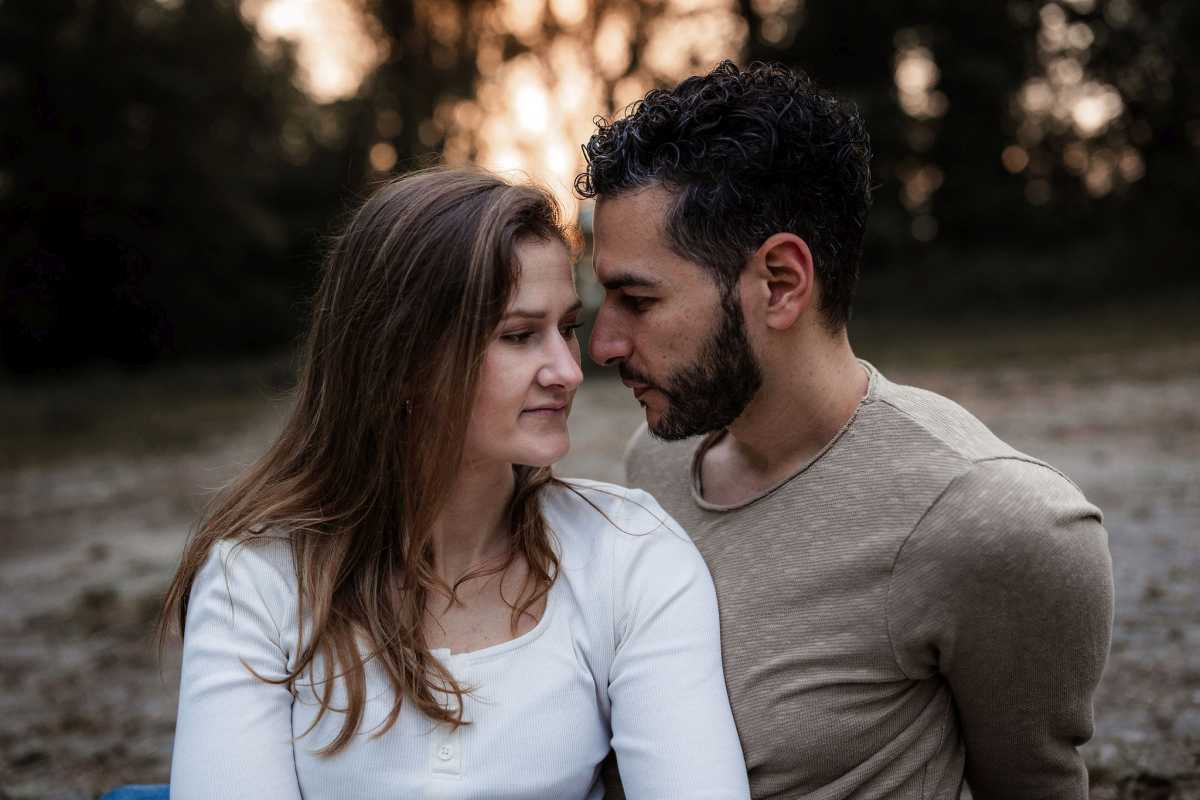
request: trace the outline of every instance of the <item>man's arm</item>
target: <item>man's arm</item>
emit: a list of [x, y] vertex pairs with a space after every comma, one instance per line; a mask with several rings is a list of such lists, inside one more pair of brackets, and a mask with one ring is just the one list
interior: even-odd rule
[[981, 461], [952, 483], [912, 532], [896, 558], [889, 598], [889, 626], [900, 667], [914, 679], [940, 673], [951, 687], [966, 749], [966, 777], [976, 800], [1088, 798], [1087, 772], [1077, 748], [1092, 736], [1092, 695], [1100, 679], [1110, 642], [1113, 606], [1112, 566], [1099, 513], [1068, 480], [1045, 466], [1013, 458]]

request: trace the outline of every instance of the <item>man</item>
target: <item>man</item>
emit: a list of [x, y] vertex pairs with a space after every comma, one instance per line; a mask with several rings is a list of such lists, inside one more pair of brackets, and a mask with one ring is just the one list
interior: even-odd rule
[[1007, 445], [960, 406], [933, 393], [892, 383], [853, 353], [846, 333], [869, 203], [869, 141], [858, 113], [783, 67], [757, 65], [743, 71], [726, 61], [709, 74], [648, 95], [628, 117], [601, 126], [585, 147], [589, 167], [577, 182], [583, 196], [594, 197], [595, 271], [606, 292], [588, 347], [596, 362], [617, 366], [647, 415], [627, 454], [628, 481], [651, 492], [693, 537], [711, 567], [719, 598], [727, 684], [755, 798], [958, 798], [965, 777], [976, 799], [1087, 798], [1087, 772], [1077, 749], [1092, 733], [1091, 698], [1106, 659], [1112, 623], [1112, 572], [1100, 514], [1058, 470]]

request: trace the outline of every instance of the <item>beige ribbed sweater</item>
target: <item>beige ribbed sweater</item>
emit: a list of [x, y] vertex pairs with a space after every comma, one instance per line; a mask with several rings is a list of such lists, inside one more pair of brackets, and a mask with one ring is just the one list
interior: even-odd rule
[[632, 443], [627, 462], [629, 483], [651, 492], [691, 535], [711, 568], [718, 593], [727, 684], [755, 798], [957, 799], [965, 776], [976, 800], [1086, 799], [1087, 773], [1076, 747], [1092, 736], [1092, 699], [1109, 647], [1113, 604], [1111, 564], [1099, 511], [1057, 470], [1008, 446], [960, 406], [929, 391], [893, 384], [864, 362], [871, 377], [867, 396], [837, 438], [805, 468], [767, 493], [733, 508], [705, 503], [694, 464], [716, 437], [667, 444], [650, 438], [643, 427]]

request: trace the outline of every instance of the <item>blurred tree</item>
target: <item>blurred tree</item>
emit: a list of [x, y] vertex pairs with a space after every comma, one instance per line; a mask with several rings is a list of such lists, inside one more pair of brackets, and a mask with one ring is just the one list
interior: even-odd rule
[[785, 61], [860, 104], [875, 142], [876, 205], [868, 235], [868, 268], [881, 276], [865, 284], [888, 299], [915, 298], [925, 309], [990, 306], [997, 302], [1085, 300], [1197, 278], [1190, 265], [1200, 234], [1192, 221], [1200, 201], [1195, 165], [1200, 143], [1200, 61], [1190, 44], [1200, 38], [1200, 4], [1187, 0], [1025, 0], [970, 5], [944, 0], [837, 2], [830, 0], [347, 0], [377, 37], [382, 60], [353, 99], [322, 106], [296, 87], [293, 50], [260, 40], [236, 0], [1, 0], [0, 10], [0, 216], [6, 236], [0, 268], [0, 363], [16, 370], [71, 364], [97, 357], [137, 363], [163, 356], [282, 346], [297, 331], [301, 299], [311, 284], [321, 232], [329, 229], [346, 194], [375, 179], [437, 159], [524, 170], [548, 180], [573, 211], [569, 187], [595, 114], [613, 115], [652, 88], [710, 68], [723, 57]]
[[456, 99], [471, 95], [476, 77], [475, 53], [480, 33], [480, 17], [490, 4], [476, 0], [420, 0], [398, 3], [381, 0], [357, 0], [360, 12], [372, 18], [386, 56], [360, 90], [373, 115], [372, 136], [377, 142], [371, 150], [371, 163], [377, 172], [388, 172], [398, 164], [401, 171], [437, 160], [445, 137], [438, 110]]
[[348, 186], [358, 187], [363, 165], [353, 141], [354, 103], [317, 107], [293, 83], [294, 63], [288, 47], [264, 48], [232, 0], [7, 0], [0, 5], [0, 209], [6, 240], [0, 272], [0, 360], [15, 371], [62, 366], [97, 358], [142, 364], [165, 354], [224, 352], [279, 346], [296, 332], [299, 300], [312, 284], [316, 235], [329, 225]]
[[738, 0], [739, 11], [750, 27], [745, 60], [780, 60], [807, 70], [826, 86], [857, 101], [867, 118], [875, 150], [876, 203], [868, 236], [868, 266], [898, 279], [882, 283], [894, 303], [900, 290], [943, 294], [942, 303], [976, 308], [998, 300], [1026, 303], [1098, 300], [1119, 291], [1154, 290], [1196, 277], [1180, 268], [1197, 244], [1196, 228], [1188, 222], [1200, 196], [1195, 166], [1200, 144], [1200, 111], [1196, 89], [1200, 60], [1190, 45], [1200, 34], [1200, 6], [1189, 0], [1011, 0], [999, 3], [963, 4], [945, 0], [845, 3], [793, 0]]
[[[622, 108], [654, 86], [709, 67], [712, 53], [742, 40], [744, 24], [725, 0], [708, 0], [680, 8], [673, 2], [646, 3], [635, 0], [550, 0], [546, 2], [475, 0], [418, 0], [405, 4], [360, 0], [360, 9], [382, 35], [387, 56], [362, 89], [375, 109], [377, 144], [371, 148], [373, 167], [382, 172], [441, 156], [451, 163], [477, 162], [499, 170], [522, 169], [552, 183], [570, 212], [575, 204], [568, 188], [582, 165], [579, 146], [592, 131], [592, 117]], [[424, 159], [401, 161], [406, 154], [426, 154]]]
[[[1111, 247], [1107, 257], [1135, 288], [1141, 285], [1196, 283], [1197, 275], [1193, 265], [1200, 238], [1195, 222], [1200, 206], [1200, 58], [1194, 46], [1200, 39], [1200, 5], [1192, 0], [1065, 0], [1038, 6], [1037, 65], [1020, 98], [1021, 121], [1016, 136], [1041, 171], [1032, 178], [1046, 181], [1054, 201], [1061, 196], [1066, 202], [1049, 204], [1057, 210], [1071, 203], [1092, 216], [1080, 222], [1104, 233], [1099, 238]], [[1053, 98], [1048, 110], [1043, 101]]]

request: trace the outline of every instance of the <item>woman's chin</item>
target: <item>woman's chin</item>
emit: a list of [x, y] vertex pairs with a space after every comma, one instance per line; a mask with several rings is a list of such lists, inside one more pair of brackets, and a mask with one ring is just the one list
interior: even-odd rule
[[564, 435], [560, 441], [553, 444], [547, 443], [535, 448], [531, 448], [526, 452], [522, 456], [516, 463], [532, 467], [548, 467], [561, 460], [569, 452], [570, 446], [569, 436]]

